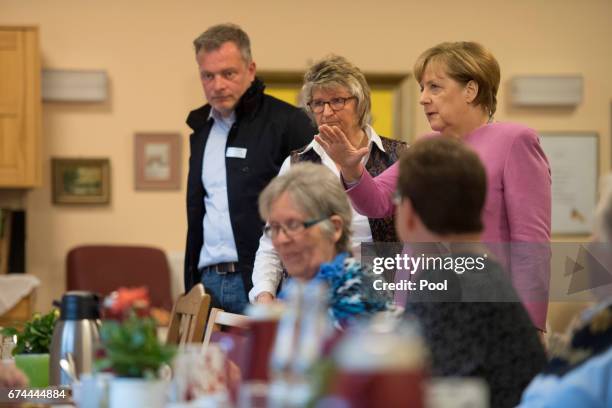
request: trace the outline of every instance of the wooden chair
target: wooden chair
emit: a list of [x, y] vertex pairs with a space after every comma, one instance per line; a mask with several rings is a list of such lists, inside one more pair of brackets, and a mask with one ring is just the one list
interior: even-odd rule
[[203, 285], [201, 283], [194, 286], [188, 293], [181, 296], [176, 302], [173, 308], [167, 338], [167, 343], [181, 345], [187, 343], [200, 343], [204, 335], [205, 322], [210, 306], [210, 295], [205, 293]]
[[593, 305], [593, 302], [583, 301], [575, 301], [573, 302], [550, 302], [548, 306], [547, 325], [547, 331], [555, 333], [563, 334], [575, 317], [579, 316], [584, 310]]
[[203, 348], [207, 347], [211, 339], [213, 332], [219, 331], [221, 326], [240, 328], [244, 328], [249, 324], [249, 319], [247, 316], [243, 315], [226, 312], [221, 309], [216, 308], [212, 308], [210, 314], [204, 336]]

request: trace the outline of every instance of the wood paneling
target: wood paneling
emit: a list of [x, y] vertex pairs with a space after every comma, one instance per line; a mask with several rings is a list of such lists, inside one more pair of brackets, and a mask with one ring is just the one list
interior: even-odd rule
[[41, 185], [41, 110], [40, 79], [41, 71], [38, 35], [38, 29], [33, 27], [25, 28], [0, 27], [0, 188], [26, 188]]

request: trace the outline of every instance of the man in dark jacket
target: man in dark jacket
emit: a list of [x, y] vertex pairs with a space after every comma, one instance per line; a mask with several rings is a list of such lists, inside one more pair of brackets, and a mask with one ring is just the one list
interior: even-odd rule
[[190, 154], [187, 193], [187, 209], [188, 227], [185, 260], [185, 288], [188, 292], [192, 286], [201, 282], [212, 297], [212, 305], [239, 314], [247, 303], [247, 294], [252, 285], [251, 272], [263, 225], [258, 214], [257, 201], [259, 193], [277, 173], [284, 159], [295, 149], [309, 143], [316, 131], [307, 116], [299, 109], [263, 93], [264, 85], [255, 75], [256, 66], [252, 59], [248, 35], [235, 24], [222, 24], [210, 28], [193, 41], [202, 85], [208, 103], [188, 114], [187, 123], [193, 131], [190, 137]]

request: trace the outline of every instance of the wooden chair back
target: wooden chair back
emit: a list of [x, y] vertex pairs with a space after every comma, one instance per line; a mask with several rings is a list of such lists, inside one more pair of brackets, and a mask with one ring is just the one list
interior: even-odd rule
[[573, 302], [550, 302], [548, 306], [547, 323], [547, 331], [555, 333], [563, 334], [566, 330], [573, 319], [579, 316], [584, 310], [593, 305], [593, 302], [581, 301], [577, 301]]
[[248, 316], [223, 311], [222, 309], [212, 307], [204, 336], [203, 347], [206, 347], [210, 341], [212, 333], [220, 330], [221, 326], [240, 328], [246, 328], [249, 322]]
[[176, 302], [173, 308], [167, 338], [167, 343], [181, 345], [187, 343], [199, 343], [203, 340], [206, 319], [210, 306], [210, 295], [205, 293], [203, 285], [201, 283], [194, 286], [188, 293], [181, 296]]

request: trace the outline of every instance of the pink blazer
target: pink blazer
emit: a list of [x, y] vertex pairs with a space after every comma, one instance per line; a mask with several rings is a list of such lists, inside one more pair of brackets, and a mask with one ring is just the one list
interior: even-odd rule
[[[550, 240], [551, 212], [551, 174], [548, 161], [542, 149], [535, 131], [520, 124], [508, 123], [491, 123], [477, 129], [463, 139], [480, 156], [487, 173], [487, 196], [483, 214], [484, 228], [481, 241], [495, 243], [537, 243], [548, 244]], [[550, 272], [549, 262], [541, 262], [541, 256], [550, 257], [548, 247], [529, 246], [530, 250], [539, 250], [539, 265], [532, 265], [527, 261], [510, 265], [506, 258], [505, 266], [509, 269], [512, 281], [535, 325], [541, 329], [545, 328]], [[389, 216], [394, 210], [392, 196], [396, 187], [399, 167], [398, 162], [374, 179], [366, 171], [358, 184], [351, 187], [347, 192], [356, 211], [371, 218]], [[439, 136], [433, 132], [424, 137]]]

